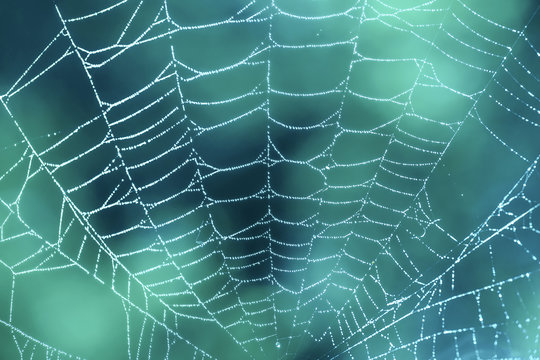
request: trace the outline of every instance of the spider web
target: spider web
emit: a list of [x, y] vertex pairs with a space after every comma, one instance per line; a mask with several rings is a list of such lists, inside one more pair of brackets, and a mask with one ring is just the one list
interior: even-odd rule
[[46, 341], [23, 319], [29, 293], [20, 283], [40, 274], [78, 273], [77, 282], [95, 283], [115, 300], [121, 313], [124, 359], [192, 358], [359, 358], [539, 358], [539, 227], [540, 81], [538, 69], [540, 16], [535, 2], [431, 1], [350, 0], [336, 1], [122, 1], [99, 6], [93, 2], [17, 5], [2, 12], [6, 49], [11, 45], [14, 59], [1, 55], [2, 133], [0, 169], [0, 275], [3, 292], [0, 313], [2, 343], [10, 344], [21, 359], [114, 357], [105, 348], [91, 354], [55, 339]]

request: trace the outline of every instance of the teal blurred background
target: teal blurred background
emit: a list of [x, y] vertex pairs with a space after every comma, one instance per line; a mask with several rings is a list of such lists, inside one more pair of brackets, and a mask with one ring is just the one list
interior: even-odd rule
[[0, 359], [86, 358], [91, 359], [253, 359], [372, 358], [414, 359], [533, 358], [540, 357], [540, 261], [540, 175], [536, 167], [540, 149], [540, 18], [537, 1], [384, 0], [77, 1], [32, 1], [23, 3], [10, 0], [0, 3]]

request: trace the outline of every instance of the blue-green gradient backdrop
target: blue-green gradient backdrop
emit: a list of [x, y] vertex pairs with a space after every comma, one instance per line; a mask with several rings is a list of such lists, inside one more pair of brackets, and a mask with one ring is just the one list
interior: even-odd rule
[[2, 0], [0, 8], [0, 359], [55, 359], [77, 357], [92, 359], [293, 359], [338, 358], [371, 359], [536, 358], [540, 356], [540, 175], [536, 167], [540, 149], [540, 17], [537, 0], [224, 0], [26, 1]]

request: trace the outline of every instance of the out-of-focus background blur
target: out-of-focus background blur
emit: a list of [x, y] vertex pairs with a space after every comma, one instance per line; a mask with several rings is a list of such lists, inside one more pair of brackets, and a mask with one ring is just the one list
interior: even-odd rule
[[218, 0], [25, 1], [4, 0], [0, 6], [0, 359], [56, 359], [76, 357], [92, 359], [292, 359], [337, 358], [373, 359], [534, 358], [540, 356], [540, 175], [536, 167], [540, 149], [540, 16], [536, 0]]

